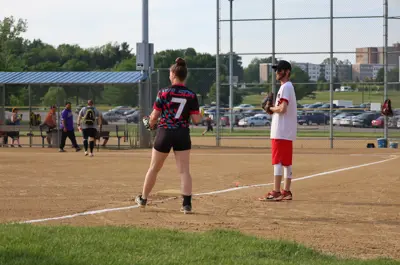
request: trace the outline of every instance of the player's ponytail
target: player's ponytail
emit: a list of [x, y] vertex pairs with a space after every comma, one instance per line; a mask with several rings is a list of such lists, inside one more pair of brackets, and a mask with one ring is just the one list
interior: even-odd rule
[[184, 81], [186, 78], [188, 73], [186, 61], [183, 58], [179, 57], [175, 60], [175, 64], [172, 65], [170, 69], [180, 81]]

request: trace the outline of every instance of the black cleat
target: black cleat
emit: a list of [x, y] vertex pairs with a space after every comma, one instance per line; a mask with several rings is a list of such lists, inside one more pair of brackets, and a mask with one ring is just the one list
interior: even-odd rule
[[143, 195], [138, 195], [137, 197], [136, 195], [135, 202], [142, 208], [144, 208], [145, 207], [147, 203], [147, 199], [143, 199], [142, 196]]
[[181, 207], [180, 211], [184, 213], [185, 214], [190, 214], [192, 213], [192, 209], [191, 205], [185, 205]]

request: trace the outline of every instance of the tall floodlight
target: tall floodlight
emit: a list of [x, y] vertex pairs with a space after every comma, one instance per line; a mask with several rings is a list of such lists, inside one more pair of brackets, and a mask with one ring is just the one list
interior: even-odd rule
[[230, 131], [232, 134], [233, 130], [234, 123], [233, 118], [233, 1], [235, 0], [229, 0], [230, 4], [230, 44], [229, 65], [229, 109], [230, 117], [229, 115]]
[[219, 147], [220, 145], [220, 1], [218, 0], [216, 2], [216, 20], [217, 24], [216, 49], [216, 108], [217, 106], [216, 113], [216, 146]]
[[150, 114], [150, 95], [151, 85], [150, 81], [151, 69], [154, 69], [154, 47], [152, 43], [149, 43], [149, 23], [148, 0], [142, 0], [142, 42], [137, 44], [137, 51], [136, 70], [142, 71], [145, 80], [140, 82], [139, 91], [139, 102], [140, 106], [139, 125], [139, 146], [142, 148], [147, 148], [151, 146], [151, 140], [150, 133], [147, 131], [142, 122], [143, 116]]

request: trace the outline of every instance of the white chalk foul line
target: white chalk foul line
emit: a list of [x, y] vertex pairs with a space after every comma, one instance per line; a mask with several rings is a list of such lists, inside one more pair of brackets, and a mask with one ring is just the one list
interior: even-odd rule
[[[60, 220], [69, 219], [81, 216], [93, 215], [103, 213], [116, 211], [120, 211], [138, 208], [140, 207], [138, 205], [129, 206], [116, 208], [110, 208], [106, 209], [89, 211], [75, 214], [57, 217], [38, 219], [19, 222], [21, 224], [36, 223], [56, 220]], [[350, 170], [369, 166], [387, 162], [398, 158], [398, 156], [393, 155], [388, 159], [363, 164], [324, 172], [302, 177], [291, 180], [293, 181], [298, 181], [326, 175]], [[256, 187], [260, 187], [273, 185], [273, 183], [269, 183], [265, 184], [259, 184], [243, 186], [221, 190], [214, 191], [201, 193], [193, 194], [193, 196], [199, 196], [212, 195], [234, 191], [244, 189]], [[171, 197], [160, 201], [157, 201], [158, 203], [168, 201], [177, 197]]]
[[[335, 173], [359, 168], [369, 166], [386, 162], [397, 158], [397, 156], [391, 156], [391, 158], [375, 162], [368, 163], [360, 165], [343, 168], [324, 172], [311, 175], [293, 179], [292, 182], [297, 181], [303, 180], [316, 177]], [[257, 187], [269, 186], [275, 184], [273, 183], [268, 183], [266, 184], [259, 184], [242, 186], [223, 190], [214, 191], [196, 194], [194, 195], [196, 196], [211, 195], [223, 193], [242, 189]]]

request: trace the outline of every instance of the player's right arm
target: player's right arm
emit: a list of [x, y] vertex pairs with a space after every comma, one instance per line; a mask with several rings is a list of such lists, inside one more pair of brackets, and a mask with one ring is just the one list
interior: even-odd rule
[[161, 99], [162, 94], [161, 91], [159, 91], [156, 99], [153, 106], [153, 110], [149, 117], [149, 119], [150, 127], [154, 127], [157, 123], [162, 111], [163, 105], [163, 103]]

